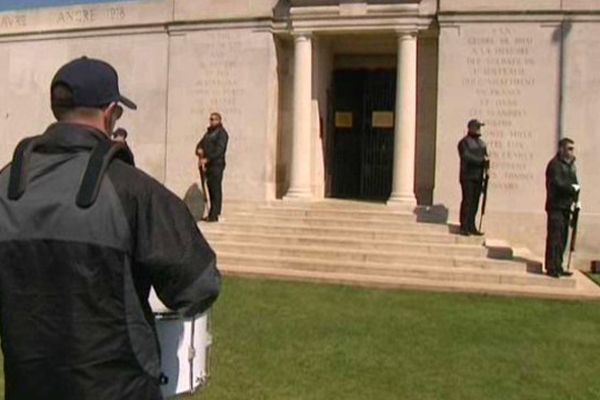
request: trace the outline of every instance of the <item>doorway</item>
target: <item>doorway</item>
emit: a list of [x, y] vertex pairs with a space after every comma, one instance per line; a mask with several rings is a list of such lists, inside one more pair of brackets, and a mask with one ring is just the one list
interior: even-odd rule
[[394, 137], [394, 116], [396, 89], [396, 71], [392, 69], [343, 69], [334, 71], [331, 94], [329, 131], [333, 134], [328, 146], [328, 154], [331, 178], [329, 197], [361, 200], [386, 201], [391, 194], [392, 184]]

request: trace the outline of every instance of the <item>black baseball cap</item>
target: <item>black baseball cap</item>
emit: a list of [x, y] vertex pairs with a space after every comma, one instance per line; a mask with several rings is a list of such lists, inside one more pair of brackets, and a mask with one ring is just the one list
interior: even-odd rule
[[118, 75], [115, 69], [105, 61], [89, 58], [85, 56], [71, 61], [60, 68], [55, 75], [51, 84], [51, 91], [58, 84], [66, 86], [72, 93], [73, 98], [71, 104], [61, 104], [62, 106], [79, 107], [99, 107], [107, 105], [113, 102], [118, 102], [133, 110], [137, 110], [137, 105], [132, 101], [120, 94], [118, 82]]
[[485, 126], [485, 124], [477, 119], [471, 119], [468, 123], [468, 128], [478, 128], [484, 126]]

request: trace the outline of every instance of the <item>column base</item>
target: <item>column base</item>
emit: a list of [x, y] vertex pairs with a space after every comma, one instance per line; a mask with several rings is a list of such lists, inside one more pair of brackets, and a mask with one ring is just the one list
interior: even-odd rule
[[291, 189], [283, 196], [282, 200], [285, 201], [304, 201], [302, 202], [310, 201], [313, 199], [313, 195], [310, 190], [302, 189]]
[[417, 202], [415, 197], [410, 195], [396, 195], [392, 194], [386, 203], [387, 206], [396, 210], [409, 212], [413, 212], [417, 207]]

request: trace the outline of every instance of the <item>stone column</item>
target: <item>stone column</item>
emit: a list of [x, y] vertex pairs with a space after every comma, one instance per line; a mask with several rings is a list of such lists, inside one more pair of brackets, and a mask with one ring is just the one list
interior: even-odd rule
[[404, 207], [412, 209], [416, 206], [416, 198], [414, 193], [416, 138], [417, 62], [417, 32], [399, 32], [398, 38], [397, 86], [396, 91], [395, 132], [392, 192], [387, 205]]
[[290, 179], [290, 186], [285, 199], [307, 199], [312, 197], [311, 186], [311, 113], [312, 91], [312, 40], [310, 34], [300, 34], [295, 37], [294, 81], [293, 96], [293, 130], [291, 170]]

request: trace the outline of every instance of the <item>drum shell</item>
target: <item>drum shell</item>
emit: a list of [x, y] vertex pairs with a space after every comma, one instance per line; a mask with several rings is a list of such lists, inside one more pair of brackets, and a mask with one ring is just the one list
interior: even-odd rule
[[208, 377], [207, 362], [212, 339], [208, 331], [208, 314], [199, 315], [193, 318], [183, 319], [174, 313], [155, 314], [156, 324], [156, 329], [161, 349], [161, 369], [167, 380], [166, 384], [161, 386], [163, 396], [167, 398], [196, 391], [200, 387], [205, 385]]

